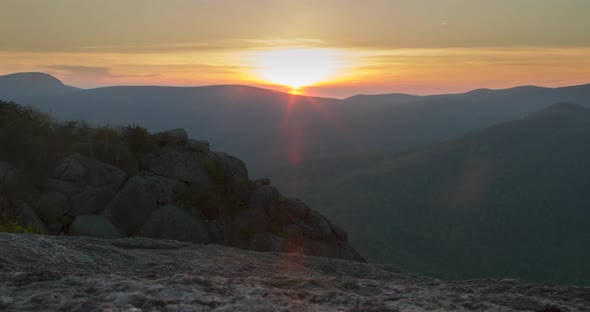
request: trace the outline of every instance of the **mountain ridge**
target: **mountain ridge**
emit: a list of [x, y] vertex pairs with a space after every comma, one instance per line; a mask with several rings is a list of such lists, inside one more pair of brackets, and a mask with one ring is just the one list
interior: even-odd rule
[[51, 75], [40, 72], [24, 72], [22, 73], [15, 73], [0, 76], [0, 99], [3, 95], [7, 99], [17, 98], [25, 95], [30, 96], [42, 96], [63, 94], [73, 92], [81, 89], [65, 85], [62, 81]]
[[469, 131], [496, 123], [521, 118], [532, 112], [558, 101], [589, 103], [590, 87], [583, 86], [572, 89], [541, 89], [531, 92], [524, 90], [494, 91], [492, 96], [456, 95], [417, 97], [409, 102], [405, 100], [391, 101], [387, 97], [369, 96], [344, 100], [301, 96], [254, 87], [227, 85], [197, 87], [153, 87], [133, 86], [107, 87], [49, 96], [31, 96], [14, 99], [19, 103], [27, 104], [52, 114], [59, 120], [84, 120], [94, 125], [117, 124], [143, 124], [151, 131], [157, 132], [177, 127], [185, 128], [191, 135], [214, 142], [218, 149], [227, 151], [245, 160], [255, 176], [272, 176], [270, 169], [314, 159], [366, 151], [399, 150], [446, 139]]
[[[585, 191], [590, 184], [586, 163], [590, 155], [590, 109], [579, 104], [557, 103], [517, 121], [511, 121], [472, 131], [460, 137], [403, 151], [364, 156], [355, 158], [305, 164], [287, 177], [274, 177], [280, 187], [315, 205], [324, 207], [324, 213], [348, 229], [355, 245], [371, 262], [393, 262], [410, 271], [450, 278], [474, 278], [494, 276], [509, 276], [541, 281], [588, 285], [590, 279], [589, 254], [583, 246], [590, 242], [586, 229], [590, 227], [590, 213], [586, 208], [590, 201]], [[321, 171], [329, 162], [344, 170]], [[310, 170], [318, 176], [300, 170]]]
[[120, 85], [106, 86], [91, 88], [82, 88], [65, 85], [61, 80], [50, 74], [42, 72], [17, 72], [9, 74], [0, 75], [0, 79], [8, 79], [20, 77], [35, 78], [47, 78], [64, 86], [79, 90], [91, 90], [122, 87], [125, 88], [147, 88], [151, 87], [158, 88], [199, 88], [222, 87], [239, 87], [263, 90], [275, 93], [298, 97], [306, 97], [344, 101], [352, 100], [360, 98], [383, 97], [393, 97], [413, 99], [414, 98], [421, 98], [462, 95], [471, 94], [475, 94], [483, 92], [501, 92], [528, 89], [545, 89], [549, 90], [575, 88], [582, 87], [590, 87], [590, 83], [584, 83], [572, 85], [553, 87], [534, 85], [522, 85], [510, 87], [494, 89], [488, 88], [479, 88], [457, 93], [447, 93], [418, 95], [409, 93], [401, 93], [397, 92], [391, 93], [363, 94], [364, 93], [357, 94], [343, 98], [336, 98], [317, 96], [297, 95], [282, 91], [244, 84], [220, 84], [193, 86], [142, 85]]

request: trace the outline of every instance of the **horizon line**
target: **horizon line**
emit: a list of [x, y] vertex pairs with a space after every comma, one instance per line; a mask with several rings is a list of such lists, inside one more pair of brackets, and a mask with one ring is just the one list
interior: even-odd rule
[[[550, 86], [534, 85], [520, 85], [504, 88], [496, 88], [498, 89], [484, 87], [472, 89], [464, 92], [434, 93], [421, 95], [401, 92], [371, 93], [360, 93], [341, 98], [323, 96], [299, 94], [293, 94], [286, 91], [273, 90], [271, 85], [268, 87], [244, 84], [219, 84], [197, 85], [188, 86], [170, 85], [112, 85], [87, 88], [80, 87], [73, 85], [66, 84], [60, 79], [51, 74], [44, 72], [32, 72], [16, 72], [0, 75], [0, 77], [23, 74], [41, 74], [49, 76], [59, 81], [65, 86], [72, 87], [84, 91], [103, 89], [108, 88], [131, 87], [178, 88], [196, 88], [219, 87], [245, 87], [262, 90], [270, 92], [279, 93], [292, 96], [338, 100], [347, 100], [355, 97], [372, 96], [403, 95], [417, 97], [443, 96], [448, 95], [458, 95], [465, 94], [477, 91], [501, 91], [527, 87], [532, 87], [546, 89], [554, 89], [585, 86], [590, 85], [590, 81], [584, 83], [554, 87]], [[285, 86], [276, 85], [276, 87], [283, 87]]]

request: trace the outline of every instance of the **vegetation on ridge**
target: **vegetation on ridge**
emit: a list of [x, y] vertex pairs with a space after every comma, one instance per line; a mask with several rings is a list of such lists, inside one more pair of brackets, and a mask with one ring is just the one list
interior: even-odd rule
[[58, 161], [71, 154], [78, 153], [97, 160], [115, 165], [130, 173], [140, 170], [140, 157], [146, 153], [155, 150], [156, 144], [145, 128], [135, 125], [117, 127], [109, 126], [92, 127], [85, 123], [76, 121], [57, 122], [48, 115], [28, 106], [23, 106], [13, 102], [0, 101], [0, 161], [8, 163], [16, 169], [10, 179], [0, 185], [0, 196], [3, 200], [0, 204], [0, 231], [20, 233], [40, 233], [39, 229], [27, 224], [20, 224], [17, 217], [19, 213], [17, 201], [28, 200], [41, 192]]

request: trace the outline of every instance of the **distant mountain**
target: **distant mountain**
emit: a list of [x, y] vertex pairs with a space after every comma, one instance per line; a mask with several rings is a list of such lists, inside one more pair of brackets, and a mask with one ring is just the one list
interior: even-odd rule
[[590, 140], [590, 110], [579, 105], [559, 103], [517, 121], [504, 123], [471, 133], [457, 139], [398, 153], [376, 153], [314, 161], [303, 164], [278, 180], [291, 182], [292, 192], [307, 199], [312, 206], [324, 207], [326, 214], [349, 231], [355, 245], [372, 262], [396, 263], [408, 270], [450, 278], [462, 278], [498, 276], [524, 278], [532, 280], [590, 285]]
[[356, 96], [345, 100], [300, 96], [245, 86], [227, 85], [184, 88], [178, 87], [111, 87], [87, 90], [59, 95], [26, 97], [16, 98], [17, 102], [34, 105], [60, 119], [81, 119], [100, 124], [142, 124], [152, 131], [160, 131], [174, 127], [184, 127], [190, 136], [209, 140], [216, 143], [214, 147], [234, 154], [245, 160], [254, 176], [276, 174], [271, 169], [314, 159], [388, 150], [393, 151], [442, 140], [500, 122], [518, 119], [558, 101], [590, 103], [590, 85], [552, 89], [548, 88], [526, 87], [503, 90], [478, 90], [462, 94], [427, 96], [416, 96], [401, 94]]
[[0, 76], [0, 99], [9, 100], [25, 96], [48, 96], [69, 93], [80, 89], [65, 85], [61, 81], [54, 77], [44, 73], [32, 72], [30, 73], [18, 73]]

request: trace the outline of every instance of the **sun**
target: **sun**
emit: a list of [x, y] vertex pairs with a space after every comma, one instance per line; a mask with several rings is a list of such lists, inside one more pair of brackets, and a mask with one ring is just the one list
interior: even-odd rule
[[276, 84], [291, 87], [291, 93], [298, 94], [302, 92], [301, 88], [332, 79], [342, 69], [342, 61], [340, 56], [337, 52], [326, 49], [283, 49], [281, 50], [261, 51], [256, 54], [255, 64], [256, 68], [256, 75], [265, 81]]

